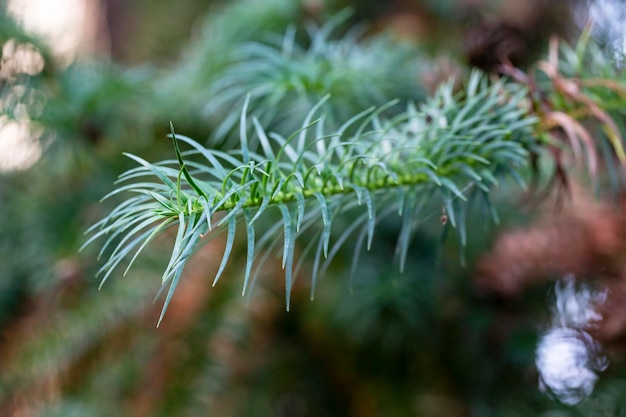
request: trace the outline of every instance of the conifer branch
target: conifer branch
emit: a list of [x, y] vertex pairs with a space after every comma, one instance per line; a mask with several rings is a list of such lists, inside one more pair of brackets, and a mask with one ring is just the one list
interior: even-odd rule
[[[109, 257], [98, 273], [104, 282], [124, 259], [131, 256], [126, 272], [146, 245], [170, 226], [178, 228], [170, 260], [162, 277], [163, 289], [168, 289], [164, 307], [165, 312], [187, 261], [204, 238], [223, 229], [227, 230], [226, 247], [216, 281], [223, 272], [235, 242], [238, 222], [245, 218], [248, 248], [243, 291], [248, 290], [254, 270], [253, 264], [259, 252], [274, 246], [282, 227], [282, 265], [285, 270], [287, 309], [292, 285], [296, 242], [306, 230], [318, 229], [318, 249], [314, 261], [316, 273], [323, 258], [332, 258], [347, 235], [331, 243], [333, 219], [360, 205], [366, 206], [353, 231], [364, 230], [371, 247], [376, 224], [382, 214], [401, 213], [404, 227], [398, 241], [398, 260], [402, 268], [414, 224], [419, 223], [425, 201], [440, 201], [446, 208], [451, 224], [459, 230], [461, 241], [465, 241], [464, 207], [470, 187], [486, 197], [502, 175], [515, 175], [526, 163], [534, 145], [532, 129], [536, 122], [525, 107], [525, 90], [515, 91], [503, 82], [491, 83], [479, 73], [472, 73], [464, 93], [453, 95], [451, 84], [442, 86], [432, 98], [419, 107], [410, 104], [405, 112], [390, 120], [380, 118], [378, 109], [372, 108], [349, 120], [338, 130], [325, 132], [323, 114], [318, 114], [322, 101], [312, 108], [301, 128], [288, 137], [266, 132], [257, 119], [246, 115], [247, 100], [240, 118], [240, 147], [231, 151], [208, 149], [189, 138], [171, 132], [177, 159], [153, 163], [129, 154], [140, 166], [120, 175], [119, 188], [106, 197], [123, 192], [132, 195], [88, 231], [94, 235], [84, 245], [107, 236], [101, 252]], [[257, 239], [255, 229], [277, 209], [281, 220]], [[181, 152], [181, 144], [191, 149]]]

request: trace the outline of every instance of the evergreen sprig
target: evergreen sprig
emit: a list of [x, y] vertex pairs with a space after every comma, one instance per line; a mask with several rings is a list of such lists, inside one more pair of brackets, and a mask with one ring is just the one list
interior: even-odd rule
[[[489, 191], [498, 184], [498, 177], [506, 173], [521, 182], [518, 172], [526, 163], [534, 141], [530, 129], [536, 122], [525, 106], [525, 90], [514, 91], [501, 81], [491, 83], [479, 73], [472, 73], [462, 94], [453, 94], [452, 84], [443, 85], [432, 98], [419, 107], [411, 105], [398, 116], [388, 121], [379, 116], [385, 107], [369, 109], [353, 117], [337, 130], [326, 132], [323, 113], [314, 120], [327, 97], [311, 109], [301, 128], [288, 137], [266, 131], [256, 117], [247, 118], [247, 99], [240, 117], [240, 148], [228, 152], [206, 148], [189, 138], [171, 132], [177, 159], [153, 163], [128, 154], [139, 166], [121, 175], [118, 188], [105, 198], [124, 192], [132, 195], [88, 231], [93, 234], [86, 245], [101, 237], [107, 237], [99, 255], [107, 253], [108, 259], [97, 274], [103, 274], [103, 283], [123, 260], [130, 256], [126, 272], [147, 244], [172, 225], [178, 228], [171, 257], [162, 277], [163, 290], [169, 287], [161, 317], [161, 321], [188, 260], [203, 239], [224, 229], [227, 233], [226, 246], [214, 283], [220, 278], [232, 251], [239, 221], [243, 220], [248, 240], [243, 292], [247, 292], [271, 251], [282, 241], [282, 265], [285, 271], [287, 309], [293, 284], [295, 255], [296, 241], [308, 230], [316, 230], [317, 239], [310, 240], [303, 253], [315, 250], [313, 258], [313, 289], [318, 275], [350, 235], [357, 234], [357, 252], [366, 240], [367, 249], [371, 246], [376, 225], [382, 218], [396, 212], [403, 218], [397, 246], [399, 269], [403, 268], [412, 231], [419, 222], [424, 206], [440, 200], [452, 225], [458, 229], [461, 242], [465, 242], [465, 208], [469, 189], [489, 200]], [[332, 220], [358, 206], [364, 207], [361, 215], [331, 244]], [[255, 232], [272, 211], [280, 213], [281, 220], [264, 229], [259, 238]], [[180, 151], [180, 144], [188, 145], [192, 150]]]
[[546, 189], [542, 194], [546, 195], [555, 184], [565, 189], [569, 187], [569, 171], [574, 167], [585, 167], [589, 172], [590, 179], [597, 182], [601, 170], [606, 173], [615, 191], [623, 187], [623, 170], [626, 163], [626, 152], [624, 148], [624, 115], [623, 104], [626, 94], [624, 74], [616, 64], [615, 57], [611, 58], [595, 43], [590, 41], [591, 32], [585, 31], [574, 48], [555, 37], [551, 39], [547, 59], [539, 61], [536, 67], [526, 73], [508, 64], [502, 65], [500, 69], [519, 83], [527, 87], [533, 110], [539, 120], [538, 133], [546, 150], [551, 153], [554, 164], [554, 171]]
[[420, 71], [420, 55], [417, 48], [393, 40], [383, 33], [362, 40], [362, 31], [353, 29], [347, 33], [341, 35], [341, 27], [352, 13], [346, 9], [319, 26], [311, 23], [306, 26], [306, 34], [302, 37], [295, 26], [290, 27], [284, 35], [268, 37], [265, 41], [245, 42], [234, 46], [226, 54], [229, 61], [216, 78], [205, 96], [210, 98], [205, 107], [205, 113], [221, 121], [212, 138], [213, 143], [235, 143], [239, 112], [247, 95], [250, 95], [250, 115], [258, 118], [264, 127], [284, 131], [295, 130], [312, 106], [329, 93], [334, 99], [326, 103], [327, 123], [335, 130], [342, 122], [370, 105], [382, 105], [394, 98], [421, 100], [425, 94], [414, 78]]

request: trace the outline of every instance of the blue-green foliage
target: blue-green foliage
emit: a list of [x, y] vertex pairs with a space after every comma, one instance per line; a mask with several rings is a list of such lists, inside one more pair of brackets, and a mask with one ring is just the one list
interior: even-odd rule
[[222, 121], [211, 137], [214, 142], [221, 143], [234, 141], [240, 110], [247, 95], [250, 95], [251, 116], [257, 117], [265, 128], [287, 132], [297, 129], [297, 125], [313, 106], [329, 93], [334, 98], [325, 105], [326, 122], [334, 129], [358, 112], [372, 105], [382, 105], [392, 99], [422, 99], [424, 94], [417, 80], [423, 58], [416, 48], [393, 41], [390, 37], [382, 35], [362, 40], [361, 32], [355, 29], [343, 36], [338, 36], [339, 28], [349, 16], [349, 12], [343, 11], [320, 27], [308, 24], [304, 40], [294, 26], [289, 28], [284, 36], [267, 37], [265, 42], [248, 42], [234, 48], [226, 57], [229, 63], [222, 70], [220, 77], [212, 83], [207, 95], [210, 99], [205, 106], [206, 115]]
[[[176, 159], [153, 163], [129, 154], [139, 165], [123, 174], [118, 181], [119, 187], [108, 196], [126, 192], [131, 195], [107, 216], [89, 230], [94, 233], [86, 245], [101, 237], [107, 238], [100, 253], [109, 257], [99, 272], [105, 281], [122, 261], [131, 257], [127, 270], [147, 244], [172, 225], [178, 228], [171, 258], [162, 277], [163, 288], [168, 288], [164, 312], [178, 283], [188, 259], [203, 240], [220, 230], [227, 230], [226, 248], [215, 282], [219, 278], [229, 258], [235, 239], [238, 221], [245, 219], [248, 248], [243, 292], [253, 283], [253, 265], [258, 253], [276, 246], [282, 228], [282, 265], [285, 270], [287, 309], [293, 282], [294, 252], [298, 238], [311, 231], [319, 237], [306, 250], [315, 249], [313, 281], [349, 236], [353, 233], [370, 248], [377, 222], [395, 212], [402, 216], [403, 226], [398, 240], [397, 253], [400, 271], [405, 261], [409, 239], [426, 206], [438, 201], [446, 210], [452, 226], [457, 228], [461, 242], [465, 243], [465, 206], [469, 189], [486, 197], [502, 174], [514, 174], [525, 165], [534, 143], [531, 129], [535, 122], [524, 106], [525, 90], [514, 91], [503, 82], [490, 83], [478, 73], [473, 73], [462, 93], [454, 95], [451, 84], [445, 85], [421, 106], [409, 105], [405, 111], [390, 120], [378, 116], [386, 107], [371, 108], [350, 119], [338, 129], [329, 131], [325, 127], [325, 114], [320, 111], [328, 96], [313, 107], [298, 130], [287, 137], [266, 131], [256, 117], [248, 118], [247, 109], [250, 99], [246, 100], [240, 118], [240, 147], [231, 151], [208, 149], [191, 139], [172, 132]], [[333, 218], [360, 205], [364, 206], [362, 213], [337, 240], [331, 241]], [[280, 214], [280, 221], [269, 227], [263, 221], [276, 208]], [[260, 224], [266, 232], [257, 239], [254, 228]], [[191, 150], [180, 151], [181, 145]]]

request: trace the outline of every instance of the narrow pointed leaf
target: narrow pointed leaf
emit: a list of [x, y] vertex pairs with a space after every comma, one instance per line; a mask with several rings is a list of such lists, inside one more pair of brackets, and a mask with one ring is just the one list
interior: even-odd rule
[[251, 216], [248, 210], [244, 210], [244, 217], [246, 225], [247, 235], [247, 249], [246, 264], [244, 278], [244, 282], [242, 292], [242, 296], [245, 295], [246, 290], [248, 287], [249, 280], [252, 269], [253, 262], [255, 254], [255, 231], [253, 222], [251, 220]]
[[236, 217], [231, 217], [228, 224], [228, 231], [226, 244], [223, 257], [212, 285], [215, 286], [219, 280], [225, 268], [230, 256], [233, 246], [235, 236], [236, 226]]

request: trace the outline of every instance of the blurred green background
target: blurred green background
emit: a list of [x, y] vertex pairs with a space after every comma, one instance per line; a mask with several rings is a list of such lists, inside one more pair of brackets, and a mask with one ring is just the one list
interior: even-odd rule
[[[339, 122], [369, 106], [395, 99], [420, 101], [450, 76], [463, 77], [472, 66], [492, 72], [503, 55], [523, 70], [545, 55], [552, 33], [575, 42], [588, 16], [597, 21], [595, 35], [609, 52], [623, 50], [622, 33], [607, 22], [625, 12], [619, 1], [602, 9], [604, 1], [424, 0], [240, 0], [236, 1], [84, 0], [78, 22], [62, 31], [79, 33], [68, 53], [54, 37], [38, 34], [26, 18], [21, 26], [16, 4], [0, 4], [0, 146], [0, 416], [355, 416], [626, 416], [626, 368], [619, 340], [624, 324], [606, 342], [609, 364], [590, 395], [582, 394], [576, 406], [567, 404], [539, 388], [535, 359], [538, 342], [552, 321], [553, 283], [562, 271], [543, 270], [544, 278], [504, 296], [491, 291], [508, 271], [557, 253], [565, 259], [599, 255], [587, 249], [606, 236], [617, 241], [608, 257], [621, 260], [625, 233], [589, 221], [619, 217], [618, 206], [600, 205], [581, 190], [553, 232], [554, 252], [541, 248], [534, 218], [548, 210], [519, 205], [523, 192], [507, 185], [495, 196], [502, 225], [485, 227], [479, 212], [470, 214], [465, 264], [453, 235], [444, 240], [437, 208], [416, 233], [405, 272], [400, 276], [391, 265], [400, 224], [391, 220], [379, 226], [373, 251], [362, 255], [355, 279], [350, 279], [351, 243], [341, 252], [318, 283], [315, 301], [309, 301], [310, 277], [305, 264], [296, 282], [290, 313], [285, 312], [283, 275], [278, 261], [269, 262], [250, 299], [241, 298], [241, 261], [233, 261], [218, 286], [210, 287], [225, 244], [218, 238], [201, 249], [189, 265], [160, 328], [155, 328], [162, 300], [153, 303], [172, 236], [159, 239], [126, 277], [117, 272], [99, 291], [97, 248], [78, 253], [87, 228], [114, 207], [115, 200], [98, 203], [112, 188], [117, 176], [134, 165], [122, 152], [137, 154], [150, 161], [172, 157], [171, 142], [165, 138], [172, 120], [178, 132], [214, 147], [231, 146], [225, 114], [241, 106], [243, 97], [223, 98], [214, 83], [232, 64], [231, 52], [246, 41], [270, 41], [293, 27], [300, 42], [309, 42], [303, 27], [322, 23], [348, 7], [351, 12], [331, 37], [358, 29], [364, 39], [381, 39], [364, 52], [383, 54], [364, 72], [379, 82], [379, 94], [368, 95], [364, 81], [333, 92], [339, 103], [334, 111]], [[490, 251], [496, 237], [513, 226], [522, 231], [510, 254]], [[391, 61], [384, 43], [389, 40], [406, 48]], [[584, 230], [573, 238], [589, 243], [581, 249], [567, 246], [573, 230]], [[336, 231], [350, 226], [349, 219], [341, 219]], [[245, 257], [245, 247], [235, 247], [235, 256]], [[290, 129], [288, 117], [275, 129]], [[48, 17], [53, 21], [64, 6], [60, 5]]]

